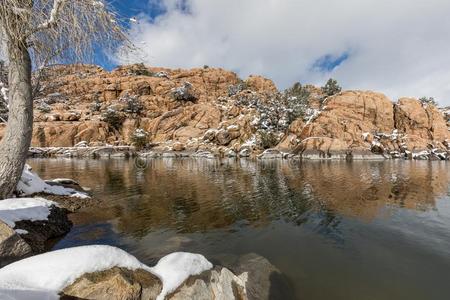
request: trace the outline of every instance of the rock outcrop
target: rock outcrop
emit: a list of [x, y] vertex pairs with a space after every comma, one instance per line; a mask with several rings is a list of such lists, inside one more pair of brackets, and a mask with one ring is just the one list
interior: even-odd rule
[[[236, 156], [243, 151], [244, 155], [259, 154], [268, 148], [275, 148], [282, 152], [295, 152], [305, 157], [324, 159], [332, 158], [405, 157], [418, 158], [422, 156], [443, 158], [442, 151], [447, 152], [449, 136], [447, 121], [443, 113], [433, 106], [422, 103], [418, 100], [402, 98], [395, 104], [383, 94], [367, 91], [347, 91], [328, 97], [317, 87], [296, 85], [290, 92], [280, 93], [271, 80], [258, 76], [252, 76], [242, 81], [236, 74], [222, 69], [202, 68], [187, 70], [177, 69], [151, 68], [140, 65], [125, 66], [109, 72], [95, 66], [83, 65], [50, 67], [46, 70], [40, 93], [35, 101], [35, 121], [32, 145], [36, 147], [68, 147], [52, 150], [56, 155], [77, 156], [81, 150], [74, 151], [69, 147], [101, 147], [142, 145], [156, 152], [209, 152], [216, 156]], [[99, 156], [112, 154], [99, 150]], [[129, 150], [126, 155], [133, 155], [135, 150]], [[1, 138], [4, 125], [0, 129]]]

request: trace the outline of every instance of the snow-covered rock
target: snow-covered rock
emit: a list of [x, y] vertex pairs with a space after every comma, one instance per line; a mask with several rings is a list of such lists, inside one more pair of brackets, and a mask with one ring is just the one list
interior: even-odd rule
[[150, 268], [150, 271], [158, 276], [163, 281], [163, 289], [157, 299], [158, 300], [163, 300], [166, 295], [172, 292], [188, 278], [192, 275], [197, 275], [212, 268], [213, 266], [205, 257], [199, 254], [177, 252], [168, 255], [160, 259], [156, 266]]
[[34, 173], [29, 165], [25, 165], [22, 175], [15, 191], [21, 196], [27, 196], [39, 193], [42, 193], [54, 195], [74, 197], [81, 198], [90, 198], [87, 194], [83, 193], [71, 188], [67, 188], [62, 186], [56, 185], [51, 185], [41, 179], [38, 175]]
[[41, 198], [12, 198], [10, 199], [0, 200], [0, 220], [6, 223], [10, 227], [14, 228], [16, 222], [25, 220], [34, 221], [42, 221], [47, 220], [52, 206], [58, 206], [55, 202], [51, 201]]
[[48, 240], [62, 236], [70, 231], [72, 224], [67, 216], [67, 210], [59, 207], [57, 203], [41, 198], [12, 198], [10, 199], [0, 200], [0, 220], [16, 231], [31, 247], [34, 253], [39, 253], [46, 250], [45, 244]]
[[0, 269], [0, 299], [30, 300], [47, 299], [59, 299], [58, 294], [85, 274], [105, 271], [117, 267], [132, 270], [141, 269], [152, 273], [158, 277], [163, 284], [163, 288], [157, 299], [164, 299], [167, 293], [172, 292], [190, 276], [197, 275], [212, 268], [212, 264], [201, 255], [181, 252], [173, 253], [161, 258], [157, 265], [151, 268], [140, 262], [133, 256], [120, 249], [109, 246], [83, 246], [54, 251], [24, 259]]

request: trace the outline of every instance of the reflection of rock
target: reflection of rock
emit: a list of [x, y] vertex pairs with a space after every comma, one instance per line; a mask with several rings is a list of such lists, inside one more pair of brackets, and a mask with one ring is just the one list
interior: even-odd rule
[[84, 274], [72, 284], [64, 289], [63, 293], [65, 297], [69, 296], [84, 299], [106, 300], [115, 299], [144, 300], [151, 299], [155, 299], [162, 289], [162, 282], [154, 275], [141, 269], [133, 271], [122, 268], [114, 267], [112, 269], [100, 272]]
[[0, 267], [18, 260], [30, 255], [32, 251], [30, 246], [11, 228], [0, 220]]

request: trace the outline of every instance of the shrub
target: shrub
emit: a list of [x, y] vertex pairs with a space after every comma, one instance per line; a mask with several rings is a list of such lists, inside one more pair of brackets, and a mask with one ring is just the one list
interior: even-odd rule
[[185, 82], [184, 81], [183, 86], [175, 88], [171, 90], [172, 96], [175, 100], [182, 101], [196, 101], [197, 99], [193, 92], [193, 86], [190, 82]]
[[98, 92], [96, 93], [95, 93], [93, 97], [94, 99], [95, 100], [91, 103], [90, 108], [91, 112], [99, 112], [101, 110], [102, 104], [99, 99], [100, 95], [100, 93]]
[[342, 88], [338, 85], [338, 82], [334, 79], [330, 78], [327, 82], [323, 88], [322, 86], [322, 91], [328, 96], [332, 96], [341, 92]]
[[130, 73], [130, 75], [141, 76], [147, 76], [151, 77], [155, 75], [155, 74], [147, 69], [143, 63], [138, 64], [134, 65]]
[[237, 84], [233, 85], [230, 85], [228, 88], [228, 96], [230, 97], [235, 95], [244, 90], [248, 89], [248, 84], [244, 81], [240, 80]]
[[115, 129], [120, 129], [125, 119], [125, 115], [120, 112], [118, 112], [115, 108], [111, 107], [109, 107], [102, 115], [102, 120], [107, 123], [108, 123], [108, 125]]
[[437, 106], [437, 104], [436, 100], [432, 97], [423, 97], [419, 98], [419, 100], [422, 104], [423, 105], [430, 105]]
[[284, 95], [286, 106], [288, 110], [288, 120], [290, 124], [295, 120], [299, 118], [303, 118], [305, 116], [306, 112], [309, 108], [309, 104], [310, 92], [298, 82], [291, 87], [285, 90]]
[[260, 142], [260, 146], [264, 149], [272, 148], [276, 146], [278, 144], [279, 140], [278, 136], [273, 132], [271, 131], [270, 131], [263, 130], [259, 131]]
[[91, 111], [92, 112], [99, 112], [102, 106], [101, 102], [97, 99], [95, 101], [94, 99], [94, 103], [93, 101], [90, 107]]
[[149, 133], [144, 130], [139, 128], [138, 130], [137, 128], [131, 137], [131, 141], [134, 146], [139, 150], [145, 148], [148, 143], [149, 137]]
[[144, 109], [144, 106], [140, 100], [138, 96], [134, 95], [132, 96], [127, 93], [122, 97], [118, 100], [126, 104], [125, 112], [133, 114], [137, 114], [140, 115]]

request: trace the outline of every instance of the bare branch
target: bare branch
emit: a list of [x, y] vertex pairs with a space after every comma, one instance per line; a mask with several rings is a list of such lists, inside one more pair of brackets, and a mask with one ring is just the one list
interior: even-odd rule
[[49, 19], [47, 20], [43, 23], [37, 26], [36, 31], [47, 29], [56, 24], [59, 16], [64, 5], [66, 1], [67, 0], [54, 0], [52, 10], [51, 10]]
[[[35, 70], [45, 64], [62, 63], [86, 61], [93, 57], [94, 49], [100, 48], [106, 51], [114, 49], [124, 44], [132, 47], [121, 26], [122, 22], [112, 10], [106, 0], [1, 0], [0, 11], [0, 41], [8, 42], [19, 44], [29, 49]], [[47, 57], [56, 53], [50, 61]]]

